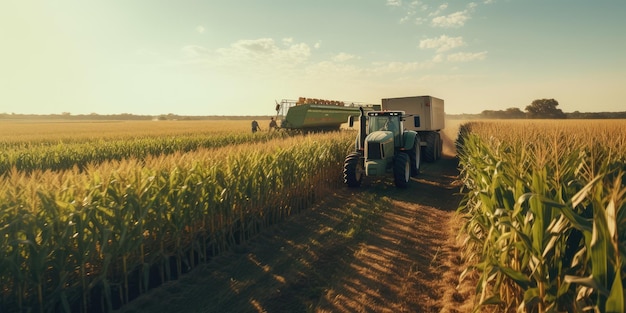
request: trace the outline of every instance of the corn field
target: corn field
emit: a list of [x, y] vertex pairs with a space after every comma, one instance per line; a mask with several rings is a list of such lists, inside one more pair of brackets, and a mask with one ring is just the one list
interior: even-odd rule
[[[90, 161], [71, 166], [71, 160], [64, 161], [68, 166], [54, 167], [42, 160], [47, 158], [46, 149], [56, 150], [57, 146], [44, 144], [54, 139], [2, 142], [15, 148], [11, 151], [29, 151], [31, 163], [40, 165], [23, 168], [12, 163], [0, 177], [0, 312], [110, 312], [151, 288], [173, 279], [237, 244], [244, 242], [264, 228], [273, 225], [302, 210], [340, 185], [343, 160], [354, 140], [354, 132], [344, 132], [293, 136], [278, 134], [256, 136], [218, 133], [204, 141], [212, 144], [197, 144], [198, 134], [175, 134], [168, 138], [114, 141], [122, 148], [132, 150], [114, 158], [101, 137], [87, 138], [69, 137], [62, 140], [76, 154], [92, 155]], [[192, 141], [191, 147], [180, 148], [176, 143]], [[167, 153], [158, 153], [159, 149], [169, 149]]]
[[567, 121], [471, 122], [461, 127], [457, 144], [464, 198], [458, 211], [466, 217], [462, 232], [467, 239], [465, 252], [472, 265], [464, 274], [477, 273], [479, 278], [476, 288], [478, 297], [477, 312], [488, 307], [503, 312], [624, 312], [624, 289], [626, 244], [626, 121], [603, 121]]
[[132, 158], [142, 158], [178, 152], [188, 152], [203, 148], [215, 148], [229, 145], [262, 142], [288, 136], [285, 132], [265, 132], [253, 134], [247, 128], [241, 129], [242, 122], [234, 124], [223, 121], [212, 124], [185, 121], [177, 123], [167, 122], [118, 122], [108, 128], [102, 128], [103, 123], [64, 123], [61, 131], [53, 128], [57, 123], [37, 124], [33, 127], [29, 124], [8, 125], [13, 129], [3, 129], [4, 133], [0, 136], [0, 148], [3, 152], [0, 156], [0, 176], [14, 168], [20, 171], [45, 170], [64, 170], [76, 167], [83, 169], [89, 164]]

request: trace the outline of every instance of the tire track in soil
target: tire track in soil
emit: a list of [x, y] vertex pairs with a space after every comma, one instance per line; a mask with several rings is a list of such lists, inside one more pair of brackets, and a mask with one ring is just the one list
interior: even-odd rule
[[398, 312], [470, 312], [472, 286], [459, 285], [458, 277], [463, 269], [457, 236], [460, 220], [454, 214], [460, 200], [456, 158], [447, 157], [437, 162], [425, 164], [419, 177], [413, 179], [408, 189], [395, 189], [390, 179], [366, 180], [360, 189], [340, 188], [315, 207], [265, 231], [247, 243], [200, 266], [176, 281], [169, 282], [145, 294], [123, 307], [119, 312]]
[[461, 260], [459, 242], [456, 238], [461, 221], [454, 214], [461, 197], [458, 193], [459, 187], [456, 159], [448, 158], [432, 164], [426, 164], [418, 178], [414, 179], [409, 190], [399, 190], [387, 183], [376, 181], [364, 186], [366, 192], [370, 192], [389, 199], [390, 205], [375, 222], [372, 229], [354, 249], [354, 257], [346, 267], [347, 272], [335, 282], [321, 299], [315, 311], [320, 312], [464, 312], [471, 311], [469, 299], [472, 292], [471, 285], [459, 290], [459, 276], [464, 268]]

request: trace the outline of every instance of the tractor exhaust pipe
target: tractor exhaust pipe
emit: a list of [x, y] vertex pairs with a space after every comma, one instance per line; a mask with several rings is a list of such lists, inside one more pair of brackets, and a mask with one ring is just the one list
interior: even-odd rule
[[361, 149], [364, 149], [364, 144], [366, 135], [366, 126], [367, 118], [364, 111], [363, 107], [359, 107], [360, 112], [359, 121], [360, 132], [359, 133], [359, 144]]

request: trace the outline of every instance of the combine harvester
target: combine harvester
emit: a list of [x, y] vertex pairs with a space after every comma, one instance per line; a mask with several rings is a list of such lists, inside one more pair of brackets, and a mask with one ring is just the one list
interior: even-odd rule
[[341, 124], [347, 123], [350, 116], [357, 117], [360, 115], [360, 108], [369, 111], [380, 108], [380, 105], [371, 105], [360, 103], [318, 99], [300, 97], [297, 101], [284, 99], [280, 103], [276, 102], [277, 120], [281, 120], [280, 127], [284, 129], [311, 131], [331, 131], [340, 129]]

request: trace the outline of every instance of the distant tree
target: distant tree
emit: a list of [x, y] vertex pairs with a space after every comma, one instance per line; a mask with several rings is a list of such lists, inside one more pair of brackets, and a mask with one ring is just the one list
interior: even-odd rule
[[561, 110], [556, 107], [560, 104], [554, 99], [537, 99], [532, 102], [530, 106], [529, 104], [525, 109], [527, 111], [528, 117], [533, 118], [546, 118], [561, 119], [566, 118], [566, 114]]
[[484, 118], [505, 119], [514, 119], [525, 118], [526, 114], [518, 108], [516, 108], [512, 107], [505, 110], [485, 110], [481, 112], [481, 116]]
[[526, 114], [518, 108], [514, 107], [512, 107], [507, 109], [504, 112], [504, 116], [505, 114], [506, 118], [514, 118], [512, 119], [521, 118], [525, 118]]
[[487, 118], [497, 118], [498, 116], [498, 111], [490, 110], [483, 110], [481, 113], [482, 117]]

